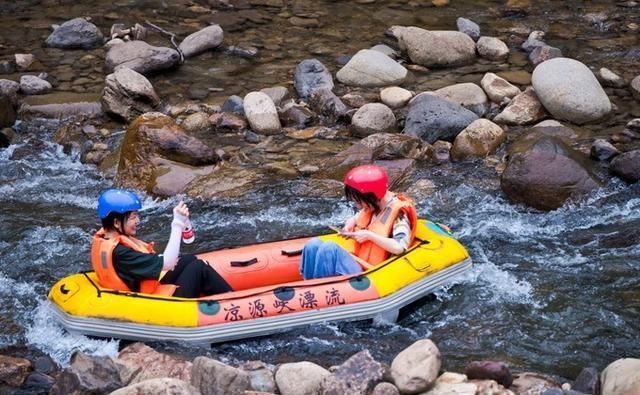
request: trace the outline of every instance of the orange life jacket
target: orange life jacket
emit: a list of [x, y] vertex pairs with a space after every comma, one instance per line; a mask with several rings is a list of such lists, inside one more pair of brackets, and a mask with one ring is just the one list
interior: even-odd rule
[[[113, 264], [113, 251], [119, 243], [138, 252], [151, 254], [154, 253], [153, 243], [146, 243], [138, 239], [120, 234], [112, 238], [105, 238], [106, 231], [101, 228], [93, 237], [91, 252], [91, 258], [92, 266], [102, 287], [122, 291], [131, 291], [127, 284], [118, 276]], [[158, 280], [152, 279], [145, 279], [140, 281], [140, 293], [168, 295], [172, 295], [176, 288], [176, 285], [162, 285]]]
[[[413, 243], [417, 222], [417, 215], [415, 207], [411, 199], [403, 195], [398, 194], [396, 199], [389, 205], [383, 209], [381, 213], [372, 221], [373, 213], [369, 210], [361, 210], [356, 219], [356, 229], [361, 230], [366, 229], [385, 237], [389, 237], [392, 235], [393, 225], [402, 211], [407, 217], [411, 228], [411, 232], [409, 236], [409, 246]], [[370, 240], [361, 243], [357, 243], [354, 252], [355, 255], [371, 264], [375, 265], [384, 261], [389, 257], [390, 253]]]

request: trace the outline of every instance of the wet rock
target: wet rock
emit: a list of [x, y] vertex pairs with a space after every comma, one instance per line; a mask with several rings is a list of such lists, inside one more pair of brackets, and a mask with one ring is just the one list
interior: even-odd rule
[[11, 128], [2, 128], [4, 129], [0, 129], [0, 148], [5, 148], [12, 144], [16, 139], [16, 135], [15, 131]]
[[337, 368], [332, 374], [324, 378], [322, 384], [322, 393], [326, 395], [356, 395], [365, 394], [372, 390], [382, 379], [384, 374], [385, 368], [378, 362], [373, 359], [368, 350], [364, 350], [354, 355]]
[[16, 112], [14, 106], [9, 97], [0, 95], [0, 128], [9, 127], [13, 125], [16, 119]]
[[23, 75], [20, 79], [20, 89], [23, 94], [28, 95], [38, 95], [47, 93], [52, 90], [52, 85], [47, 81], [36, 76], [30, 75]]
[[0, 74], [10, 74], [14, 72], [15, 70], [15, 64], [7, 60], [0, 60]]
[[171, 356], [157, 352], [153, 349], [140, 342], [136, 342], [124, 348], [120, 353], [116, 362], [133, 372], [127, 384], [130, 385], [150, 379], [161, 378], [176, 378], [188, 382], [190, 381], [192, 362], [179, 360]]
[[32, 54], [15, 54], [15, 62], [18, 69], [18, 70], [25, 71], [23, 70], [28, 70], [33, 63], [36, 62], [35, 56]]
[[607, 141], [603, 139], [596, 139], [591, 146], [590, 155], [593, 159], [600, 161], [606, 161], [621, 153], [617, 148]]
[[481, 86], [493, 103], [502, 103], [505, 98], [512, 98], [521, 93], [520, 89], [502, 78], [493, 73], [486, 73], [481, 80]]
[[314, 91], [309, 101], [309, 104], [313, 110], [321, 116], [326, 124], [335, 124], [337, 120], [346, 117], [349, 109], [347, 107], [332, 91], [326, 88], [319, 88]]
[[562, 119], [578, 124], [582, 124], [598, 120], [609, 113], [612, 107], [608, 97], [593, 74], [585, 65], [578, 61], [566, 58], [555, 58], [536, 66], [532, 76], [532, 83], [538, 97], [544, 106], [555, 118]]
[[463, 107], [473, 112], [480, 117], [484, 116], [488, 109], [490, 104], [487, 96], [481, 87], [473, 83], [461, 83], [439, 89], [433, 92], [436, 96], [446, 99]]
[[246, 141], [250, 143], [255, 144], [260, 142], [260, 136], [253, 132], [249, 130], [246, 130], [245, 133], [245, 141]]
[[405, 79], [407, 75], [407, 70], [401, 65], [389, 57], [380, 52], [366, 49], [359, 51], [346, 65], [337, 72], [336, 76], [339, 81], [347, 85], [367, 87], [374, 87], [401, 84]]
[[569, 198], [576, 198], [599, 187], [599, 181], [595, 176], [590, 165], [581, 154], [573, 150], [558, 138], [545, 136], [511, 153], [510, 158], [501, 177], [501, 187], [510, 200], [523, 203], [541, 210], [551, 210], [561, 207]]
[[33, 362], [33, 367], [35, 372], [46, 374], [50, 374], [56, 371], [58, 368], [56, 364], [51, 357], [47, 356], [42, 356], [37, 358]]
[[280, 395], [314, 395], [319, 392], [320, 386], [325, 377], [329, 376], [331, 373], [327, 370], [311, 362], [299, 362], [295, 363], [288, 363], [280, 365], [276, 371], [275, 378]]
[[590, 395], [598, 394], [600, 390], [599, 373], [597, 369], [592, 367], [588, 367], [583, 369], [578, 375], [572, 385], [571, 388], [576, 391], [580, 391]]
[[195, 112], [197, 113], [191, 114], [184, 119], [180, 126], [188, 133], [196, 133], [202, 131], [208, 130], [211, 125], [209, 119], [209, 114], [202, 112]]
[[602, 372], [600, 376], [600, 380], [602, 384], [601, 395], [630, 395], [640, 393], [640, 359], [632, 358], [622, 358], [610, 363]]
[[11, 356], [0, 355], [0, 383], [8, 384], [9, 386], [16, 387], [20, 386], [24, 381], [30, 372], [32, 368], [31, 362], [28, 359], [11, 357]]
[[505, 132], [501, 127], [490, 121], [485, 119], [479, 119], [473, 122], [456, 137], [451, 150], [451, 157], [455, 160], [463, 160], [472, 157], [484, 157], [493, 152], [505, 141]]
[[[17, 94], [20, 88], [20, 84], [14, 81], [5, 79], [0, 79], [0, 97], [7, 97], [13, 105], [17, 104]], [[2, 107], [0, 105], [0, 110]]]
[[351, 92], [339, 97], [347, 106], [354, 108], [359, 108], [365, 105], [370, 103], [374, 103], [379, 101], [379, 95], [371, 92]]
[[19, 116], [21, 119], [40, 118], [56, 118], [60, 119], [77, 118], [86, 119], [100, 117], [103, 113], [100, 101], [100, 96], [96, 94], [78, 94], [66, 92], [57, 92], [55, 93], [25, 97], [19, 111]]
[[152, 160], [155, 158], [161, 158], [193, 166], [202, 166], [216, 163], [219, 159], [213, 150], [198, 139], [186, 135], [182, 129], [178, 127], [173, 119], [160, 113], [146, 113], [137, 118], [130, 124], [121, 147], [121, 156], [118, 171], [117, 179], [123, 186], [152, 191], [154, 181], [159, 174], [159, 170]]
[[225, 394], [236, 395], [243, 395], [245, 390], [249, 390], [251, 386], [250, 378], [248, 373], [244, 371], [222, 363], [213, 359], [201, 356], [194, 359], [193, 364], [191, 382], [203, 395]]
[[640, 75], [639, 75], [632, 80], [630, 84], [631, 91], [633, 96], [636, 100], [640, 101]]
[[310, 98], [316, 89], [326, 89], [330, 91], [333, 89], [334, 85], [332, 76], [328, 69], [317, 59], [306, 59], [296, 66], [294, 78], [294, 85], [299, 97], [306, 100]]
[[391, 375], [395, 384], [401, 393], [417, 393], [425, 391], [431, 388], [435, 382], [441, 365], [441, 359], [439, 350], [431, 340], [427, 339], [423, 339], [416, 342], [398, 354], [391, 363]]
[[494, 122], [510, 125], [526, 125], [538, 122], [548, 116], [548, 114], [540, 102], [533, 88], [528, 87], [524, 92], [514, 97], [504, 110], [494, 118]]
[[241, 364], [239, 368], [247, 372], [249, 375], [252, 390], [268, 393], [275, 393], [277, 388], [273, 373], [262, 361], [249, 361]]
[[508, 367], [505, 363], [498, 361], [471, 361], [465, 368], [464, 372], [468, 379], [473, 380], [479, 379], [480, 380], [493, 380], [505, 387], [509, 387], [513, 381], [512, 375]]
[[463, 33], [455, 31], [430, 31], [415, 27], [392, 26], [390, 30], [391, 34], [397, 38], [401, 49], [406, 50], [412, 62], [427, 67], [446, 67], [463, 65], [473, 63], [475, 59], [476, 49], [475, 42], [467, 35]]
[[476, 395], [478, 388], [477, 384], [466, 382], [466, 376], [461, 374], [446, 372], [436, 379], [435, 384], [432, 389], [426, 393], [430, 395], [447, 395], [451, 394], [462, 395]]
[[108, 75], [105, 80], [105, 86], [103, 90], [101, 103], [104, 111], [122, 118], [130, 122], [141, 114], [155, 110], [160, 106], [161, 101], [151, 83], [141, 74], [126, 67], [121, 67], [113, 73]]
[[251, 92], [244, 97], [244, 107], [245, 115], [253, 131], [257, 133], [266, 135], [277, 134], [281, 132], [281, 126], [277, 110], [272, 100], [267, 94], [260, 92]]
[[282, 102], [290, 97], [287, 88], [282, 86], [275, 86], [277, 87], [264, 88], [259, 91], [266, 94], [271, 98], [277, 108], [280, 106]]
[[247, 123], [245, 119], [235, 114], [226, 112], [220, 113], [215, 113], [208, 117], [208, 122], [210, 126], [218, 133], [236, 133], [241, 132], [247, 127]]
[[111, 393], [110, 395], [139, 395], [143, 394], [166, 395], [202, 395], [195, 387], [182, 380], [173, 378], [158, 378], [156, 379], [150, 379], [119, 389]]
[[379, 103], [370, 103], [359, 108], [352, 118], [352, 122], [351, 126], [353, 131], [358, 135], [365, 136], [377, 133], [381, 133], [393, 131], [396, 127], [396, 119], [391, 109], [383, 104]]
[[50, 393], [52, 395], [59, 395], [75, 393], [109, 393], [123, 386], [116, 363], [109, 357], [89, 356], [81, 352], [75, 352], [72, 356], [70, 362], [70, 367], [66, 369], [57, 377], [56, 382], [52, 387]]
[[174, 49], [163, 47], [154, 47], [142, 41], [130, 41], [111, 47], [107, 53], [105, 61], [105, 69], [110, 73], [120, 67], [127, 67], [139, 73], [144, 74], [168, 69], [175, 66], [179, 62], [180, 58], [179, 53]]
[[489, 60], [498, 61], [503, 61], [508, 57], [509, 53], [509, 49], [505, 43], [501, 40], [495, 37], [490, 37], [484, 36], [477, 39], [477, 49], [478, 53], [481, 57]]
[[412, 159], [423, 159], [425, 155], [428, 145], [418, 138], [401, 134], [389, 133], [378, 133], [367, 136], [358, 143], [373, 150], [373, 158], [377, 160], [388, 160], [409, 158]]
[[221, 110], [224, 112], [230, 112], [240, 114], [244, 114], [243, 100], [240, 96], [232, 95], [224, 102]]
[[553, 389], [548, 389], [542, 392], [541, 395], [587, 395], [582, 392], [576, 391], [569, 389], [551, 388]]
[[316, 118], [315, 114], [308, 108], [306, 106], [297, 104], [293, 102], [289, 102], [283, 106], [283, 107], [279, 112], [279, 116], [284, 127], [304, 128], [312, 124]]
[[529, 55], [529, 60], [532, 64], [532, 65], [536, 66], [550, 59], [555, 58], [559, 58], [563, 56], [563, 55], [560, 49], [546, 45], [545, 45], [534, 48]]
[[212, 25], [191, 34], [184, 39], [178, 46], [184, 57], [188, 58], [203, 52], [217, 47], [222, 43], [224, 35], [222, 28], [218, 25]]
[[[634, 150], [622, 154], [613, 159], [610, 165], [610, 171], [615, 175], [630, 183], [634, 183], [640, 181], [640, 150]], [[639, 376], [637, 380], [640, 380]]]
[[622, 88], [626, 86], [626, 83], [623, 78], [608, 69], [603, 67], [599, 69], [598, 75], [600, 80], [604, 86], [616, 88]]
[[559, 388], [555, 382], [549, 378], [543, 375], [534, 373], [525, 372], [520, 374], [515, 375], [514, 381], [510, 387], [516, 394], [530, 394], [541, 393], [548, 389], [555, 388]]
[[527, 52], [532, 52], [536, 48], [541, 47], [546, 45], [543, 40], [545, 33], [542, 31], [532, 31], [529, 35], [527, 40], [522, 44], [522, 48]]
[[459, 31], [466, 34], [471, 37], [476, 42], [480, 37], [480, 27], [474, 22], [467, 18], [459, 17], [456, 22], [458, 30]]
[[413, 96], [412, 92], [400, 87], [389, 87], [381, 90], [380, 93], [380, 98], [382, 102], [386, 105], [391, 108], [400, 108], [405, 106]]
[[420, 94], [411, 101], [405, 123], [404, 133], [408, 135], [416, 136], [421, 138], [428, 143], [432, 143], [439, 139], [448, 140], [454, 140], [457, 134], [479, 117], [476, 114], [466, 109], [461, 106], [430, 94]]
[[75, 18], [65, 22], [57, 28], [49, 36], [46, 40], [46, 46], [67, 49], [79, 48], [86, 49], [95, 48], [103, 44], [104, 37], [99, 29], [93, 24], [82, 18]]
[[360, 165], [373, 163], [374, 157], [374, 150], [371, 148], [362, 144], [356, 143], [323, 162], [321, 167], [321, 171], [313, 175], [320, 178], [329, 178], [342, 181], [347, 172], [352, 168]]

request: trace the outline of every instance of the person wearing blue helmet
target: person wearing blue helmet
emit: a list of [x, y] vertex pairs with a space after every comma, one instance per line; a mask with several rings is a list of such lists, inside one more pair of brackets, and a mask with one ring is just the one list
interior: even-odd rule
[[94, 235], [91, 255], [93, 268], [102, 287], [123, 291], [129, 291], [189, 298], [228, 292], [232, 290], [223, 278], [208, 264], [193, 255], [179, 255], [182, 232], [189, 222], [189, 208], [181, 201], [174, 207], [169, 240], [163, 253], [159, 254], [154, 251], [152, 243], [147, 243], [135, 237], [140, 220], [138, 212], [142, 207], [141, 201], [135, 193], [120, 189], [109, 189], [101, 194], [98, 200], [98, 213], [103, 227]]

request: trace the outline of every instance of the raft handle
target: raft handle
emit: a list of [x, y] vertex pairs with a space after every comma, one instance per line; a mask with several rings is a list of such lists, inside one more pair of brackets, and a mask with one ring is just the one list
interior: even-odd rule
[[283, 250], [282, 249], [281, 254], [285, 256], [290, 257], [301, 255], [303, 250], [301, 249], [297, 250], [295, 250], [289, 251]]
[[258, 262], [258, 258], [254, 258], [244, 261], [230, 261], [230, 266], [233, 267], [244, 267], [249, 266]]

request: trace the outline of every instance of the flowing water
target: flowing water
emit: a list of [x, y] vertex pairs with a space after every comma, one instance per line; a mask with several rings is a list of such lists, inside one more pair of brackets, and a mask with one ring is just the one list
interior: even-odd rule
[[[366, 348], [380, 361], [389, 362], [400, 351], [420, 338], [433, 338], [443, 354], [444, 368], [461, 371], [469, 360], [493, 358], [506, 361], [516, 370], [535, 370], [573, 378], [584, 365], [602, 368], [617, 358], [640, 356], [640, 186], [613, 180], [585, 200], [545, 214], [509, 203], [500, 190], [495, 171], [478, 162], [437, 166], [418, 166], [411, 180], [429, 179], [437, 186], [435, 195], [415, 196], [421, 215], [449, 224], [473, 257], [474, 270], [454, 283], [404, 309], [397, 324], [379, 327], [363, 322], [319, 325], [272, 336], [205, 347], [166, 343], [150, 344], [159, 349], [187, 357], [208, 354], [225, 361], [258, 359], [271, 363], [310, 360], [329, 367]], [[226, 11], [225, 42], [259, 47], [261, 55], [251, 60], [215, 51], [189, 61], [176, 70], [151, 78], [162, 97], [179, 102], [197, 83], [214, 89], [205, 100], [218, 104], [220, 98], [290, 81], [297, 62], [315, 56], [336, 71], [339, 57], [384, 41], [384, 30], [394, 24], [413, 25], [437, 29], [455, 29], [455, 17], [466, 16], [478, 22], [487, 34], [508, 37], [507, 29], [522, 26], [549, 31], [546, 41], [593, 67], [607, 66], [627, 77], [639, 74], [637, 33], [627, 27], [638, 22], [638, 7], [626, 9], [605, 1], [540, 1], [526, 14], [507, 10], [503, 1], [454, 1], [446, 8], [429, 8], [418, 2], [393, 1], [362, 4], [351, 2], [287, 2], [287, 9], [246, 11], [234, 23]], [[68, 335], [43, 307], [49, 287], [61, 276], [88, 269], [89, 244], [97, 225], [95, 203], [98, 192], [113, 185], [96, 170], [49, 142], [58, 121], [33, 120], [17, 124], [18, 142], [0, 152], [0, 324], [0, 352], [24, 355], [47, 353], [64, 365], [74, 350], [115, 356], [120, 342]], [[4, 59], [16, 52], [34, 53], [61, 91], [99, 92], [104, 75], [99, 70], [103, 51], [63, 51], [40, 48], [50, 25], [79, 15], [90, 15], [106, 34], [114, 21], [134, 22], [148, 20], [181, 35], [222, 16], [198, 13], [172, 2], [150, 1], [19, 1], [0, 9], [0, 53]], [[327, 224], [338, 224], [353, 212], [343, 200], [290, 197], [286, 192], [293, 180], [278, 181], [242, 199], [205, 201], [189, 200], [197, 233], [197, 242], [183, 250], [190, 252], [324, 232]], [[162, 201], [144, 196], [142, 239], [166, 242], [171, 209], [180, 197]], [[589, 126], [594, 135], [620, 130], [637, 108], [624, 90], [608, 91], [618, 109], [606, 123]], [[416, 78], [411, 88], [437, 87], [482, 76], [478, 68], [437, 72]], [[290, 15], [316, 15], [321, 26], [307, 30], [286, 24]], [[606, 12], [609, 19], [586, 22], [584, 14]], [[81, 59], [88, 53], [96, 57], [86, 64]], [[170, 44], [160, 36], [153, 36], [157, 43]]]

